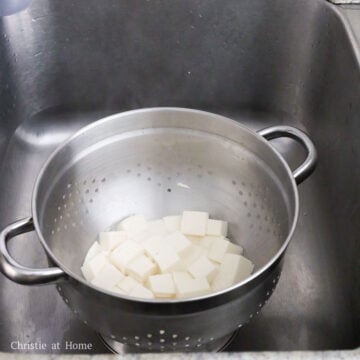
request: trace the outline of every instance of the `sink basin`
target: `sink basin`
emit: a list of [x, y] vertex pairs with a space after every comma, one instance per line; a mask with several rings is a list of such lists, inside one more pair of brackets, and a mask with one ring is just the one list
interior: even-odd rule
[[[319, 152], [319, 164], [314, 174], [300, 186], [300, 216], [296, 232], [287, 252], [283, 273], [276, 291], [261, 313], [235, 335], [225, 351], [341, 350], [357, 348], [360, 344], [360, 186], [360, 49], [340, 9], [323, 0], [241, 0], [208, 1], [204, 0], [146, 1], [40, 0], [33, 1], [28, 10], [0, 19], [0, 167], [0, 227], [30, 214], [31, 192], [40, 168], [52, 151], [79, 128], [109, 114], [140, 107], [169, 106], [189, 107], [215, 112], [232, 118], [255, 130], [280, 123], [295, 126], [309, 133]], [[109, 351], [98, 335], [75, 317], [58, 296], [54, 286], [28, 287], [14, 284], [0, 274], [0, 352], [21, 352], [16, 343], [48, 343], [46, 350], [31, 349], [26, 351], [61, 353], [72, 352], [105, 353]], [[15, 258], [25, 265], [47, 266], [44, 253], [34, 233], [18, 236], [11, 242], [10, 249]], [[272, 141], [293, 168], [301, 162], [304, 155], [301, 148], [289, 139]], [[91, 350], [71, 350], [64, 347], [66, 341], [92, 344]], [[58, 342], [61, 347], [51, 349], [51, 344]]]

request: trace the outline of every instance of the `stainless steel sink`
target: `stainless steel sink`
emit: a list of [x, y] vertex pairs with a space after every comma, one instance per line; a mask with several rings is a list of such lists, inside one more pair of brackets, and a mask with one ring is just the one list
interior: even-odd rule
[[[277, 124], [289, 124], [306, 130], [319, 150], [319, 165], [313, 176], [300, 187], [301, 212], [296, 233], [288, 251], [280, 283], [271, 300], [260, 315], [240, 330], [226, 351], [261, 351], [354, 349], [360, 345], [360, 69], [359, 44], [341, 9], [323, 0], [222, 0], [217, 1], [195, 0], [152, 1], [36, 0], [26, 11], [0, 19], [0, 227], [29, 214], [31, 193], [38, 171], [51, 152], [77, 129], [107, 114], [135, 108], [157, 106], [177, 106], [204, 109], [229, 116], [255, 129]], [[0, 274], [0, 352], [20, 352], [12, 342], [62, 343], [60, 349], [32, 350], [36, 352], [64, 353], [63, 342], [92, 343], [92, 354], [109, 352], [97, 334], [81, 322], [69, 311], [52, 286], [28, 287], [14, 284]], [[34, 234], [20, 236], [11, 243], [11, 252], [26, 265], [46, 266], [44, 253]], [[302, 150], [291, 141], [273, 141], [294, 167], [303, 159]], [[360, 9], [354, 7], [352, 15], [360, 21]]]

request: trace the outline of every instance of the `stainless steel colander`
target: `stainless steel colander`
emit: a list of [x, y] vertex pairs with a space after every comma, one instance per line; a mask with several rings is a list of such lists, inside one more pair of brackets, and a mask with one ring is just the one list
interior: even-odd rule
[[[308, 137], [298, 129], [282, 126], [269, 128], [256, 133], [229, 119], [208, 112], [177, 108], [153, 108], [132, 111], [110, 116], [82, 129], [55, 151], [41, 170], [33, 192], [32, 209], [33, 217], [21, 220], [5, 228], [0, 235], [0, 269], [9, 279], [22, 284], [42, 284], [56, 282], [58, 291], [72, 311], [87, 324], [104, 335], [120, 342], [151, 350], [179, 351], [197, 348], [221, 338], [237, 329], [258, 313], [271, 295], [280, 276], [283, 255], [295, 229], [298, 213], [298, 195], [296, 185], [310, 175], [316, 164], [316, 151]], [[180, 213], [184, 210], [207, 210], [213, 218], [226, 219], [229, 223], [230, 238], [244, 247], [247, 255], [256, 265], [255, 272], [249, 279], [217, 293], [196, 298], [177, 300], [141, 300], [104, 291], [87, 283], [82, 277], [80, 270], [85, 254], [99, 232], [110, 227], [120, 219], [134, 213], [140, 213], [151, 219]], [[6, 243], [13, 236], [35, 229], [47, 254], [51, 269], [33, 269], [20, 266], [8, 253]], [[293, 138], [305, 147], [308, 155], [305, 161], [293, 174], [283, 159], [266, 140], [281, 136]]]

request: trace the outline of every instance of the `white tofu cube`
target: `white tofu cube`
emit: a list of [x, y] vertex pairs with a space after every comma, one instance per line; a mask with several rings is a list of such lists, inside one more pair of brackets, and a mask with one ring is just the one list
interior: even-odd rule
[[173, 248], [180, 257], [187, 254], [187, 253], [190, 249], [192, 244], [191, 241], [186, 238], [182, 233], [178, 231], [171, 234], [167, 236], [164, 240], [164, 242], [168, 245]]
[[94, 277], [91, 281], [92, 284], [99, 287], [109, 290], [110, 290], [120, 281], [124, 278], [124, 275], [114, 266], [110, 263], [106, 263], [101, 269]]
[[140, 232], [135, 234], [136, 235], [132, 235], [129, 239], [137, 243], [141, 244], [149, 238], [153, 236], [155, 236], [146, 230], [144, 230]]
[[184, 211], [182, 215], [181, 228], [181, 232], [187, 235], [204, 236], [206, 233], [207, 225], [209, 214], [205, 212], [193, 211]]
[[118, 226], [118, 230], [123, 230], [127, 232], [129, 237], [130, 237], [146, 229], [147, 225], [147, 222], [145, 218], [141, 215], [133, 215], [121, 221], [119, 225]]
[[155, 235], [150, 237], [141, 243], [141, 244], [144, 248], [145, 252], [148, 256], [152, 257], [153, 254], [161, 250], [161, 249], [164, 245], [164, 238], [161, 236]]
[[232, 243], [231, 241], [228, 245], [227, 253], [235, 254], [240, 255], [244, 254], [243, 253], [243, 248], [239, 245]]
[[207, 254], [207, 251], [203, 248], [197, 245], [192, 244], [189, 248], [189, 249], [186, 253], [186, 254], [181, 257], [181, 261], [183, 265], [183, 270], [187, 271], [188, 267], [193, 263], [199, 258], [202, 256]]
[[208, 235], [217, 236], [222, 236], [226, 237], [227, 235], [228, 223], [225, 221], [218, 220], [208, 219], [207, 226], [206, 234]]
[[132, 241], [128, 240], [119, 245], [110, 255], [110, 261], [121, 271], [125, 273], [126, 265], [132, 260], [136, 257], [144, 253], [144, 248], [140, 245]]
[[161, 297], [159, 298], [168, 297], [174, 297], [176, 293], [175, 285], [171, 274], [161, 274], [159, 275], [153, 275], [149, 277], [148, 282], [148, 288], [152, 291], [156, 298], [157, 297]]
[[106, 251], [111, 251], [123, 242], [127, 240], [127, 233], [124, 231], [110, 231], [108, 232], [100, 232], [99, 235], [99, 242], [102, 248]]
[[216, 262], [221, 263], [225, 254], [226, 254], [231, 246], [229, 241], [221, 237], [216, 237], [213, 241], [209, 249], [208, 255], [209, 259], [210, 259]]
[[254, 264], [248, 259], [241, 255], [231, 254], [226, 254], [225, 257], [225, 262], [229, 255], [232, 255], [239, 256], [239, 263], [237, 277], [236, 282], [239, 282], [244, 280], [248, 277], [250, 276], [254, 269]]
[[81, 267], [81, 271], [83, 276], [86, 280], [90, 282], [92, 279], [94, 275], [92, 269], [91, 269], [88, 264], [90, 262], [88, 261]]
[[201, 257], [194, 262], [194, 263], [189, 266], [188, 271], [194, 278], [206, 278], [209, 283], [211, 283], [217, 273], [219, 265], [216, 264], [207, 258], [207, 256], [201, 256]]
[[159, 268], [161, 273], [166, 273], [178, 270], [183, 268], [184, 266], [175, 250], [165, 246], [160, 250], [152, 253], [151, 256]]
[[170, 245], [166, 243], [163, 237], [159, 236], [154, 236], [149, 239], [143, 242], [142, 244], [144, 248], [147, 255], [155, 261], [159, 268], [162, 273], [170, 272], [182, 268], [182, 265], [179, 257], [175, 250]]
[[110, 289], [109, 290], [118, 294], [122, 295], [126, 295], [126, 293], [118, 287], [116, 286], [115, 286]]
[[203, 295], [208, 294], [211, 290], [210, 286], [208, 282], [205, 278], [192, 278], [190, 274], [186, 272], [173, 272], [173, 278], [176, 290], [176, 296], [179, 298], [194, 297]]
[[193, 278], [188, 272], [182, 271], [177, 271], [170, 274], [172, 275], [176, 290], [177, 288], [177, 284], [180, 284], [185, 282], [189, 282], [194, 279]]
[[[205, 249], [209, 250], [214, 240], [219, 238], [220, 237], [212, 236], [206, 236], [202, 238], [199, 240], [198, 245], [204, 248]], [[223, 238], [222, 236], [221, 239]]]
[[186, 236], [193, 244], [198, 245], [199, 245], [199, 242], [205, 237], [201, 236], [197, 236], [187, 235]]
[[81, 270], [86, 280], [91, 281], [100, 271], [105, 265], [109, 263], [108, 257], [106, 253], [103, 251], [99, 253], [92, 258], [84, 264], [81, 268]]
[[253, 263], [244, 257], [240, 255], [232, 254], [225, 254], [222, 262], [219, 268], [219, 270], [212, 283], [212, 289], [215, 291], [221, 290], [231, 286], [247, 278], [252, 272], [254, 267]]
[[100, 253], [104, 251], [104, 250], [96, 240], [91, 246], [87, 252], [86, 256], [85, 257], [84, 264], [90, 260], [95, 256]]
[[130, 296], [142, 298], [146, 298], [150, 299], [154, 298], [154, 294], [148, 289], [142, 285], [141, 284], [136, 286], [129, 292], [129, 294]]
[[164, 222], [163, 219], [158, 219], [160, 220], [153, 220], [148, 222], [147, 225], [146, 231], [150, 234], [153, 235], [159, 235], [161, 236], [166, 234], [167, 232], [167, 230]]
[[129, 294], [133, 289], [135, 287], [138, 285], [141, 285], [141, 283], [129, 276], [125, 276], [121, 281], [116, 284], [116, 288], [117, 287], [126, 294]]
[[155, 263], [147, 256], [143, 254], [142, 254], [130, 261], [126, 266], [126, 272], [127, 274], [135, 279], [140, 282], [145, 282], [149, 276], [155, 274], [157, 270], [157, 267]]
[[163, 219], [165, 226], [166, 229], [168, 233], [177, 232], [175, 231], [180, 231], [181, 219], [183, 217], [179, 216], [167, 216], [163, 218]]

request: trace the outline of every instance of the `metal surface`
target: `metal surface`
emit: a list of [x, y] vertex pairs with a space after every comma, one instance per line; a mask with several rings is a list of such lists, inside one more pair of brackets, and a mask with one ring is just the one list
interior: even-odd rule
[[341, 5], [350, 4], [360, 4], [360, 0], [327, 0], [335, 4]]
[[[359, 167], [353, 165], [359, 163], [359, 121], [360, 105], [359, 48], [354, 32], [358, 11], [352, 10], [346, 20], [340, 9], [322, 0], [272, 1], [260, 0], [226, 1], [219, 7], [216, 2], [198, 1], [134, 1], [130, 2], [108, 1], [106, 6], [96, 1], [53, 1], [37, 0], [27, 11], [1, 19], [0, 70], [0, 152], [2, 168], [0, 200], [0, 224], [2, 228], [15, 219], [29, 216], [31, 193], [41, 166], [56, 146], [82, 126], [111, 113], [140, 107], [157, 106], [181, 106], [205, 109], [234, 118], [255, 130], [281, 123], [298, 127], [306, 131], [314, 141], [321, 160], [315, 174], [300, 187], [301, 209], [298, 226], [288, 250], [280, 283], [270, 301], [257, 318], [241, 329], [228, 351], [261, 350], [347, 349], [359, 346], [359, 263]], [[96, 334], [78, 320], [59, 299], [53, 286], [33, 287], [20, 286], [0, 277], [0, 351], [21, 351], [11, 348], [11, 341], [52, 343], [69, 341], [94, 343], [91, 352], [106, 352]], [[28, 266], [47, 267], [44, 254], [34, 232], [9, 242], [10, 251], [19, 262]], [[296, 143], [274, 139], [274, 144], [295, 168], [305, 156]], [[82, 352], [61, 347], [46, 352]]]
[[[35, 228], [52, 260], [69, 271], [69, 275], [82, 277], [80, 271], [83, 256], [99, 232], [132, 213], [147, 211], [150, 218], [160, 214], [180, 212], [184, 208], [199, 208], [212, 210], [217, 216], [231, 220], [233, 239], [243, 245], [248, 242], [247, 250], [256, 263], [256, 269], [264, 271], [281, 256], [287, 246], [296, 225], [298, 209], [296, 189], [286, 176], [299, 182], [311, 175], [316, 163], [316, 150], [307, 135], [293, 127], [271, 127], [258, 132], [266, 138], [291, 137], [303, 145], [307, 153], [306, 161], [292, 175], [281, 158], [253, 134], [235, 122], [210, 113], [178, 108], [154, 108], [133, 111], [111, 116], [83, 129], [71, 138], [50, 157], [40, 172], [33, 195], [33, 209]], [[22, 284], [38, 284], [52, 282], [62, 278], [66, 279], [65, 273], [58, 268], [42, 269], [25, 268], [12, 259], [6, 248], [8, 238], [33, 230], [33, 218], [26, 218], [6, 227], [0, 234], [0, 268], [9, 279]], [[171, 197], [163, 195], [163, 191], [172, 192]], [[155, 204], [162, 198], [161, 207]], [[240, 234], [246, 228], [248, 235]], [[214, 200], [210, 199], [209, 194], [213, 194]]]
[[[236, 331], [224, 337], [210, 342], [206, 344], [199, 343], [194, 349], [185, 349], [186, 352], [218, 352], [225, 351], [228, 345], [234, 340], [236, 336], [238, 331]], [[101, 336], [99, 333], [100, 338], [104, 343], [107, 348], [113, 353], [124, 355], [132, 353], [143, 353], [139, 348], [127, 346], [108, 337]], [[147, 350], [147, 353], [156, 352], [158, 351], [151, 351]]]
[[10, 279], [16, 283], [30, 285], [55, 283], [61, 279], [65, 278], [65, 274], [61, 269], [57, 268], [34, 269], [20, 265], [15, 261], [9, 253], [7, 247], [7, 243], [9, 240], [17, 235], [29, 232], [34, 230], [33, 222], [32, 218], [27, 218], [18, 221], [5, 228], [0, 234], [0, 271]]
[[[84, 219], [78, 217], [78, 226], [74, 225], [74, 215], [79, 213], [83, 215], [89, 213], [87, 206], [87, 200], [83, 193], [78, 189], [88, 181], [79, 181], [76, 177], [79, 172], [82, 173], [77, 167], [78, 156], [76, 146], [69, 143], [63, 145], [72, 149], [70, 151], [63, 148], [58, 149], [56, 154], [52, 156], [44, 166], [40, 176], [47, 173], [47, 166], [53, 166], [61, 173], [52, 175], [58, 182], [60, 174], [65, 172], [58, 163], [54, 165], [50, 163], [56, 161], [56, 157], [60, 158], [62, 154], [71, 153], [76, 162], [71, 165], [67, 164], [70, 158], [66, 157], [66, 179], [61, 181], [66, 184], [66, 189], [62, 189], [61, 203], [54, 201], [53, 196], [47, 195], [51, 199], [46, 202], [50, 208], [44, 208], [43, 213], [54, 213], [53, 207], [57, 207], [56, 213], [61, 211], [61, 215], [57, 219], [58, 213], [53, 219], [41, 220], [42, 224], [50, 224], [51, 233], [46, 236], [56, 237], [56, 240], [51, 239], [51, 242], [58, 241], [62, 244], [64, 243], [63, 238], [80, 239], [84, 237], [85, 228], [78, 231], [74, 228], [88, 227], [90, 224], [84, 224]], [[20, 284], [44, 284], [56, 282], [63, 279], [67, 279], [64, 271], [57, 267], [45, 269], [33, 269], [20, 265], [12, 258], [7, 249], [6, 243], [11, 237], [34, 230], [33, 221], [31, 217], [16, 222], [6, 227], [0, 234], [0, 271], [11, 280]], [[180, 145], [181, 137], [177, 134], [173, 134], [171, 130], [168, 132], [164, 132], [161, 136], [166, 138], [165, 142], [162, 146], [165, 151], [156, 148], [161, 141], [160, 138], [151, 141], [157, 142], [157, 146], [150, 144], [146, 150], [141, 152], [140, 158], [132, 153], [132, 164], [127, 163], [127, 168], [137, 168], [138, 171], [142, 171], [139, 167], [139, 161], [143, 161], [143, 153], [149, 154], [152, 153], [157, 157], [155, 161], [158, 168], [156, 172], [164, 175], [158, 177], [158, 181], [164, 182], [166, 176], [169, 181], [169, 175], [175, 176], [171, 172], [169, 165], [178, 172], [184, 167], [193, 167], [192, 153], [196, 153], [196, 148], [191, 147], [191, 141], [186, 139], [183, 143], [185, 145]], [[293, 172], [294, 179], [298, 184], [307, 178], [314, 170], [317, 160], [316, 150], [313, 144], [306, 134], [295, 128], [287, 126], [278, 126], [265, 129], [257, 132], [262, 136], [270, 140], [275, 138], [286, 137], [293, 138], [304, 146], [307, 153], [307, 157], [304, 163]], [[161, 117], [160, 113], [168, 112], [166, 122], [160, 125], [154, 124], [161, 128], [166, 126], [181, 127], [181, 122], [177, 123], [171, 120], [176, 118], [178, 112], [185, 112], [187, 117], [190, 122], [191, 126], [195, 125], [195, 129], [199, 130], [196, 124], [196, 116], [198, 112], [194, 113], [190, 110], [182, 109], [170, 109], [160, 108], [162, 109], [139, 110], [143, 117], [148, 117], [146, 112], [156, 113], [151, 117]], [[269, 233], [273, 236], [277, 233], [275, 228], [272, 230], [268, 222], [270, 218], [273, 223], [287, 222], [285, 226], [290, 223], [286, 216], [281, 214], [277, 220], [272, 215], [265, 212], [266, 215], [258, 218], [255, 227], [268, 229], [260, 235], [256, 233], [256, 238], [260, 240], [260, 244], [255, 244], [255, 248], [266, 248], [265, 243], [269, 241]], [[87, 143], [93, 150], [82, 149], [83, 152], [93, 152], [96, 146], [99, 152], [95, 155], [95, 161], [88, 161], [89, 164], [103, 163], [107, 161], [104, 157], [101, 152], [104, 147], [92, 142], [86, 140], [86, 129], [83, 129], [80, 134], [81, 138], [81, 142]], [[97, 133], [110, 133], [100, 127], [109, 126], [112, 139], [116, 135], [122, 134], [116, 132], [120, 130], [126, 132], [130, 129], [122, 129], [123, 126], [116, 128], [116, 126], [111, 126], [111, 121], [104, 120], [102, 125], [98, 125], [94, 130], [94, 126], [88, 128], [92, 134], [88, 135], [92, 140]], [[126, 186], [117, 183], [118, 177], [112, 185], [112, 190], [105, 193], [108, 198], [99, 200], [105, 205], [112, 202], [115, 196], [119, 196], [124, 199], [124, 194], [117, 189], [126, 189]], [[112, 147], [111, 152], [119, 154], [119, 158], [115, 161], [113, 160], [107, 165], [120, 176], [121, 171], [126, 163], [122, 163], [122, 155], [126, 159], [126, 153], [121, 147], [116, 150]], [[238, 167], [242, 165], [242, 176], [247, 182], [250, 181], [250, 186], [254, 188], [254, 174], [245, 174], [250, 167], [250, 157], [247, 161], [246, 168], [244, 168], [244, 162], [231, 166], [231, 163], [226, 167]], [[136, 195], [130, 188], [128, 194], [134, 197], [138, 196], [146, 198], [153, 192], [153, 188], [146, 188], [141, 184], [140, 188], [142, 192], [138, 192], [138, 188], [135, 184]], [[265, 178], [265, 184], [255, 186], [260, 189], [260, 194], [254, 195], [254, 198], [260, 198], [260, 203], [263, 196], [270, 191], [261, 192], [269, 181], [265, 175], [261, 175], [260, 171], [256, 171], [256, 177]], [[92, 225], [105, 215], [103, 208], [98, 208], [96, 213], [92, 213], [93, 218], [89, 220]], [[186, 150], [176, 149], [174, 153], [166, 151], [166, 158], [162, 159], [163, 154], [165, 154], [166, 149], [169, 144], [180, 146], [186, 146]], [[210, 159], [217, 158], [213, 154], [214, 151], [210, 146], [207, 150], [202, 143], [201, 151], [207, 155]], [[45, 190], [56, 188], [56, 185], [51, 184], [47, 181], [40, 178], [37, 183], [45, 182]], [[125, 118], [125, 122], [129, 122], [127, 114], [121, 114], [118, 116], [112, 116], [116, 121], [121, 123], [122, 119]], [[38, 208], [36, 195], [40, 192], [36, 186], [33, 200], [35, 214]], [[154, 125], [152, 122], [147, 123], [142, 122], [140, 128], [145, 132], [146, 126], [152, 130]], [[271, 193], [267, 202], [273, 204], [273, 208], [282, 208], [275, 199], [271, 199]], [[189, 163], [182, 163], [174, 164], [173, 159], [186, 158]], [[134, 151], [138, 148], [137, 144], [133, 145], [127, 141], [126, 147]], [[185, 209], [190, 200], [187, 199], [181, 199], [180, 206], [183, 205]], [[129, 204], [119, 201], [118, 205], [126, 209], [130, 208]], [[206, 171], [209, 176], [209, 172], [214, 173], [214, 169], [218, 168], [217, 164], [210, 165], [211, 170]], [[207, 114], [203, 114], [205, 118], [206, 127], [214, 128], [211, 124], [210, 120], [206, 121]], [[62, 265], [63, 261], [52, 254], [51, 257], [58, 263]], [[241, 224], [241, 220], [238, 220], [238, 227], [243, 230], [248, 224]], [[246, 193], [244, 184], [241, 190], [235, 189], [236, 193]], [[128, 139], [129, 135], [117, 137], [117, 141]], [[101, 176], [103, 183], [107, 179], [101, 174], [94, 174], [94, 178]], [[51, 252], [51, 247], [47, 247], [47, 239], [42, 236], [41, 237], [47, 248]], [[245, 214], [238, 212], [237, 215], [240, 219], [245, 218]], [[218, 174], [223, 174], [225, 169], [215, 170]], [[67, 231], [69, 222], [72, 222], [71, 232]], [[111, 209], [115, 215], [119, 213], [119, 209]], [[154, 159], [151, 159], [148, 155], [147, 161], [154, 164]], [[85, 238], [95, 238], [97, 233], [90, 235]], [[233, 130], [225, 134], [228, 140]], [[266, 204], [256, 205], [264, 210]], [[220, 195], [215, 197], [217, 202], [221, 202]], [[133, 120], [130, 120], [130, 123], [135, 123], [136, 119], [136, 112]], [[171, 186], [175, 186], [169, 183], [167, 191], [171, 190]], [[294, 203], [288, 199], [285, 199], [285, 203]], [[66, 259], [69, 255], [64, 254], [62, 249], [62, 255]], [[144, 143], [148, 140], [144, 138], [139, 140]], [[108, 139], [104, 138], [98, 142], [110, 140], [111, 138]], [[105, 148], [105, 156], [107, 157], [109, 153]], [[149, 176], [146, 181], [154, 181]], [[240, 235], [234, 234], [234, 237], [239, 239]], [[219, 118], [217, 120], [220, 124], [223, 119]], [[285, 231], [284, 241], [288, 236]], [[203, 182], [202, 175], [198, 181]], [[89, 246], [86, 242], [85, 252]], [[76, 142], [76, 139], [72, 138], [72, 143]], [[201, 163], [204, 161], [200, 159], [196, 161]], [[248, 210], [247, 205], [244, 208], [247, 213]], [[295, 217], [295, 212], [293, 211], [290, 213]], [[109, 228], [112, 224], [108, 224], [105, 228]], [[42, 233], [41, 227], [36, 229]], [[97, 187], [95, 192], [99, 192], [99, 187]], [[89, 194], [89, 188], [84, 192]], [[239, 140], [243, 137], [239, 133]], [[100, 167], [101, 171], [104, 171], [104, 167]], [[194, 179], [191, 179], [190, 183], [194, 183]], [[285, 249], [287, 242], [286, 243], [281, 250]], [[64, 161], [61, 157], [58, 162]], [[75, 268], [80, 265], [76, 262]], [[73, 271], [74, 274], [78, 274], [78, 271]], [[213, 117], [209, 113], [207, 117]], [[151, 168], [147, 163], [147, 169]], [[190, 137], [191, 133], [185, 136]], [[271, 164], [264, 164], [271, 167]], [[105, 172], [110, 172], [107, 168]], [[190, 189], [189, 184], [186, 189]], [[234, 200], [238, 197], [234, 195]], [[94, 203], [93, 198], [90, 203]], [[96, 201], [93, 205], [97, 206]], [[227, 156], [226, 153], [221, 156]], [[244, 154], [243, 162], [246, 155]], [[181, 179], [175, 180], [180, 182]], [[181, 183], [177, 182], [176, 186]], [[229, 186], [230, 182], [225, 185]], [[202, 136], [206, 136], [205, 132]], [[264, 172], [268, 170], [264, 168]], [[220, 181], [216, 180], [216, 184]], [[74, 186], [76, 189], [74, 194]], [[75, 251], [72, 247], [71, 251]], [[73, 169], [70, 171], [70, 166]], [[127, 174], [130, 171], [126, 170]], [[238, 183], [241, 180], [237, 179]], [[39, 224], [37, 219], [36, 224]], [[234, 186], [234, 179], [232, 183]], [[163, 166], [163, 160], [165, 163]], [[293, 231], [291, 230], [291, 236]]]
[[314, 170], [317, 163], [317, 153], [314, 145], [307, 135], [298, 129], [292, 127], [286, 126], [276, 126], [274, 127], [270, 127], [257, 132], [260, 134], [260, 135], [269, 140], [285, 137], [291, 138], [295, 140], [301, 144], [305, 148], [306, 152], [306, 160], [298, 168], [293, 171], [293, 175], [295, 180], [298, 185], [305, 180]]
[[[233, 121], [212, 113], [190, 109], [162, 107], [129, 111], [107, 117], [82, 129], [55, 151], [41, 169], [33, 191], [32, 208], [35, 229], [48, 256], [60, 269], [31, 270], [18, 265], [9, 255], [5, 246], [7, 235], [21, 231], [21, 226], [28, 227], [30, 219], [8, 227], [1, 233], [3, 255], [0, 259], [0, 269], [12, 280], [19, 283], [36, 284], [60, 280], [57, 289], [72, 311], [96, 331], [119, 342], [148, 350], [167, 351], [191, 350], [222, 338], [242, 326], [267, 303], [279, 278], [282, 265], [281, 261], [296, 226], [298, 215], [298, 196], [293, 174], [283, 159], [264, 138]], [[255, 271], [252, 276], [228, 289], [197, 298], [166, 300], [145, 300], [124, 296], [97, 288], [84, 279], [80, 269], [89, 248], [100, 232], [133, 213], [140, 213], [150, 218], [180, 213], [185, 209], [200, 209], [208, 211], [212, 217], [226, 219], [230, 225], [229, 237], [246, 249], [246, 254], [255, 263]], [[266, 137], [292, 137], [304, 146], [308, 155], [305, 161], [294, 173], [297, 180], [304, 179], [310, 175], [316, 164], [316, 150], [306, 134], [292, 127], [272, 127], [261, 132]]]
[[32, 0], [2, 0], [0, 4], [0, 16], [6, 16], [14, 14], [18, 12], [22, 11], [27, 8], [31, 1]]

